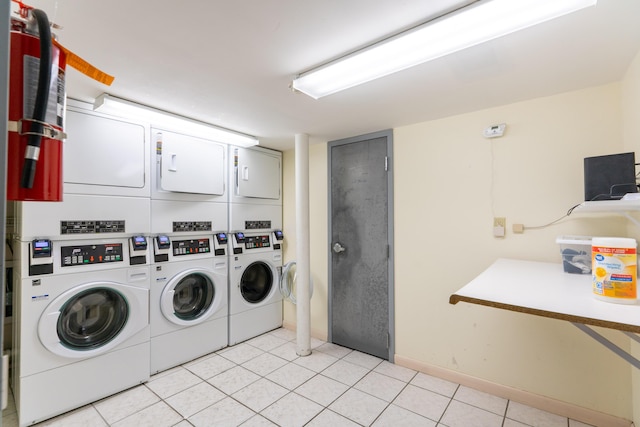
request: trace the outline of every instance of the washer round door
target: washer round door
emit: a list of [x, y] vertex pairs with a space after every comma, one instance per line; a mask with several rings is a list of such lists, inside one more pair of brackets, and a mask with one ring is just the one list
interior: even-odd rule
[[[297, 265], [296, 261], [290, 261], [282, 267], [282, 271], [280, 279], [280, 291], [284, 299], [288, 300], [295, 305], [297, 305], [296, 293], [294, 289], [297, 285]], [[313, 279], [309, 276], [309, 298], [312, 298], [313, 294]]]
[[272, 267], [267, 263], [263, 261], [255, 261], [245, 268], [240, 279], [240, 292], [245, 301], [252, 304], [258, 304], [265, 300], [269, 296], [270, 296], [275, 285], [275, 276]]
[[49, 351], [61, 356], [75, 358], [91, 357], [108, 351], [141, 330], [148, 325], [148, 290], [112, 282], [94, 282], [77, 286], [54, 299], [47, 307], [40, 319], [38, 326], [38, 335], [41, 342]]
[[161, 310], [166, 319], [177, 325], [194, 325], [204, 322], [220, 309], [225, 292], [219, 291], [218, 285], [214, 279], [212, 271], [204, 269], [190, 269], [182, 272], [172, 278], [163, 289], [160, 302]]

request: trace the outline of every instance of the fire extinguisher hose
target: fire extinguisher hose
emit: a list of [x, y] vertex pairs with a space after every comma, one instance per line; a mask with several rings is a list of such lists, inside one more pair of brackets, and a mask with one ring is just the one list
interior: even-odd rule
[[40, 51], [40, 57], [37, 88], [31, 125], [24, 158], [24, 162], [21, 179], [21, 188], [32, 189], [36, 170], [36, 165], [39, 157], [41, 142], [41, 138], [47, 110], [52, 63], [52, 40], [50, 26], [47, 16], [42, 10], [36, 9], [32, 9], [31, 11], [38, 27]]

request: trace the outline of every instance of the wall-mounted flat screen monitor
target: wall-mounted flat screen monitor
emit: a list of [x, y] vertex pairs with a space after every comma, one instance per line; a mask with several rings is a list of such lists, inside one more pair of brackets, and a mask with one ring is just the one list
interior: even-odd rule
[[634, 152], [623, 153], [603, 156], [588, 157], [584, 159], [584, 179], [585, 201], [614, 200], [621, 199], [625, 194], [638, 192], [638, 187], [636, 182], [635, 163], [635, 157]]

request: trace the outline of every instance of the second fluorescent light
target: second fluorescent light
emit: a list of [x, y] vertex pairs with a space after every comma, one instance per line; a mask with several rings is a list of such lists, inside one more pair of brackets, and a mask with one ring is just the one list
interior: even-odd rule
[[258, 145], [259, 141], [255, 137], [188, 118], [170, 113], [148, 106], [112, 96], [105, 93], [96, 98], [94, 105], [94, 110], [99, 112], [116, 115], [128, 118], [134, 118], [147, 121], [152, 125], [162, 127], [171, 130], [188, 133], [189, 135], [220, 142], [244, 147]]
[[388, 39], [313, 70], [301, 74], [292, 81], [292, 88], [317, 99], [443, 56], [576, 11], [596, 4], [598, 0], [492, 0], [481, 1], [475, 6], [467, 7], [456, 13], [449, 15]]

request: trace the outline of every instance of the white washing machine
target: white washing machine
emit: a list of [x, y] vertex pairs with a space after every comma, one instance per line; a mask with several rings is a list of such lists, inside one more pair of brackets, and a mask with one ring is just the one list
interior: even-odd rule
[[227, 240], [226, 233], [220, 233], [189, 237], [161, 235], [157, 235], [153, 237], [156, 262], [153, 267], [152, 278], [150, 314], [151, 330], [151, 359], [150, 372], [154, 373], [168, 369], [220, 349], [227, 346], [228, 311], [227, 306], [227, 259], [226, 252]]
[[13, 387], [20, 427], [27, 426], [108, 396], [149, 380], [150, 351], [149, 306], [150, 271], [147, 238], [141, 235], [128, 238], [100, 238], [54, 241], [42, 239], [19, 243], [19, 267], [15, 283], [15, 312], [13, 354]]
[[244, 232], [236, 232], [231, 234], [233, 252], [230, 257], [229, 266], [229, 345], [233, 345], [282, 326], [283, 316], [283, 299], [280, 290], [280, 277], [282, 266], [282, 248], [283, 236], [281, 230], [253, 230]]
[[231, 163], [229, 169], [230, 194], [229, 213], [229, 224], [231, 247], [229, 263], [229, 346], [282, 326], [282, 297], [279, 287], [282, 264], [282, 194], [282, 153], [260, 147], [246, 148], [231, 146], [229, 156]]
[[227, 346], [228, 312], [228, 263], [226, 226], [227, 222], [227, 203], [152, 200], [152, 236], [154, 252], [150, 301], [151, 343], [151, 373], [162, 371], [215, 351]]

